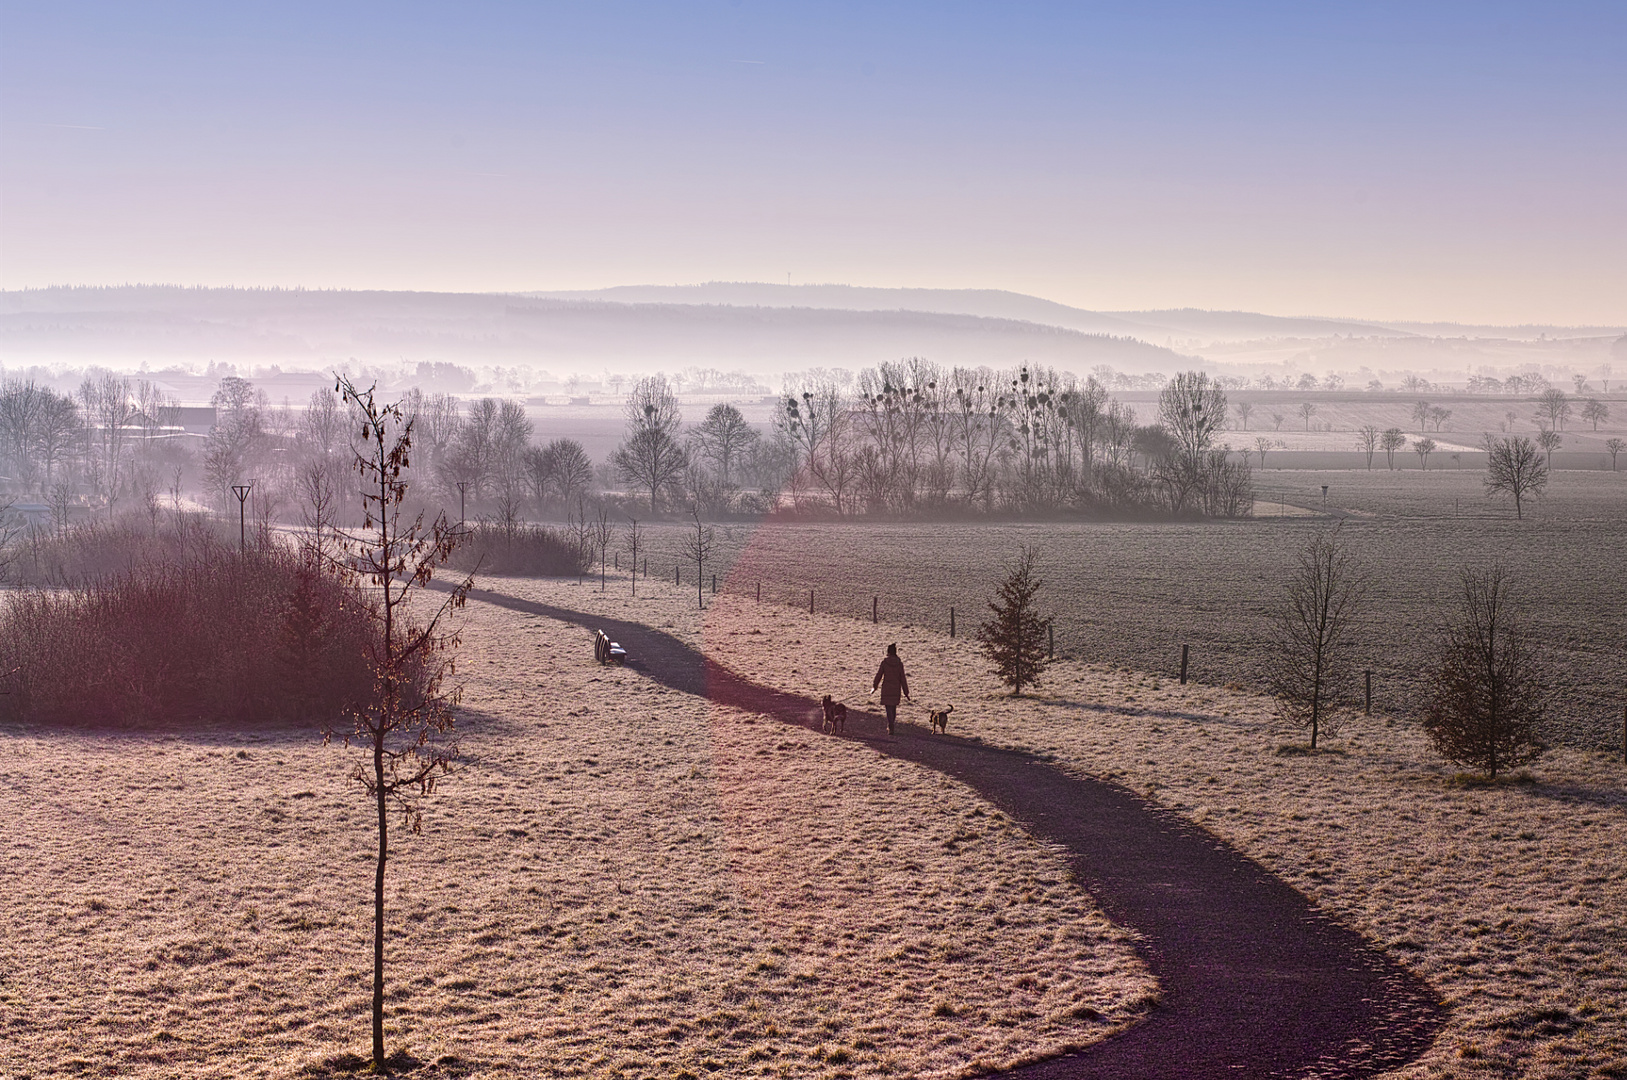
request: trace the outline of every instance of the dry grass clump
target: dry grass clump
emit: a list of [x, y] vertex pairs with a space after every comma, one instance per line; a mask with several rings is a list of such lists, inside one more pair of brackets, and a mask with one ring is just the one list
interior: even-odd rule
[[[1558, 749], [1523, 782], [1466, 788], [1432, 755], [1420, 730], [1379, 717], [1353, 719], [1328, 752], [1302, 753], [1262, 697], [1116, 668], [1059, 661], [1032, 699], [1004, 696], [972, 643], [918, 630], [818, 615], [722, 596], [702, 618], [690, 615], [680, 594], [663, 589], [672, 631], [702, 644], [712, 656], [754, 681], [808, 695], [827, 693], [860, 705], [887, 642], [897, 641], [920, 707], [955, 704], [951, 734], [1035, 750], [1086, 773], [1115, 780], [1181, 812], [1282, 876], [1336, 916], [1380, 943], [1436, 986], [1452, 1010], [1449, 1025], [1429, 1055], [1393, 1076], [1558, 1077], [1627, 1075], [1627, 793], [1627, 769], [1606, 753]], [[905, 705], [900, 738], [926, 738], [924, 713]], [[576, 599], [556, 589], [556, 603]]]
[[367, 649], [376, 636], [369, 600], [357, 587], [288, 550], [270, 545], [243, 554], [205, 539], [183, 555], [171, 550], [169, 559], [135, 563], [118, 572], [66, 588], [25, 590], [7, 595], [0, 604], [0, 683], [0, 717], [62, 724], [136, 727], [205, 721], [258, 726], [290, 722], [335, 723], [345, 706], [372, 691]]
[[[424, 1075], [501, 1077], [960, 1076], [1091, 1041], [1134, 1019], [1155, 988], [1128, 943], [1068, 880], [1060, 861], [960, 786], [850, 742], [831, 740], [666, 690], [628, 669], [597, 666], [584, 631], [471, 602], [461, 669], [466, 680], [463, 765], [426, 806], [424, 834], [399, 845], [389, 886], [389, 1047], [425, 1064]], [[96, 735], [15, 725], [0, 733], [0, 798], [9, 896], [0, 914], [0, 1075], [47, 1075], [79, 1072], [154, 1077], [335, 1076], [366, 1045], [371, 871], [369, 807], [346, 790], [344, 752], [292, 734]]]

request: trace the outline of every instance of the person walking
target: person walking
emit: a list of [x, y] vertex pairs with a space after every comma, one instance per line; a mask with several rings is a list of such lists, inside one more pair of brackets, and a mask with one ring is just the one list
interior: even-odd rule
[[881, 702], [885, 708], [889, 735], [893, 734], [900, 697], [909, 698], [910, 694], [905, 670], [894, 643], [888, 645], [887, 652], [873, 680], [872, 692], [879, 687], [881, 692]]

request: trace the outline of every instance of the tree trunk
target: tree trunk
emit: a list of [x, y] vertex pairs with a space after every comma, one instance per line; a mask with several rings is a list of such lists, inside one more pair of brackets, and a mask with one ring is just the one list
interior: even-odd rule
[[384, 990], [384, 915], [388, 809], [384, 783], [383, 741], [380, 734], [374, 745], [374, 767], [377, 796], [378, 824], [378, 844], [376, 865], [374, 902], [375, 908], [372, 1014], [372, 1057], [375, 1072], [383, 1072], [385, 1059], [383, 1020]]

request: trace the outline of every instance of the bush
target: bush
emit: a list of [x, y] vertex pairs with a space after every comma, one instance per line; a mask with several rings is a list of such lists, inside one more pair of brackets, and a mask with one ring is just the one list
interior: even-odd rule
[[99, 521], [82, 523], [63, 531], [34, 530], [13, 541], [10, 573], [17, 583], [47, 586], [69, 586], [126, 572], [138, 565], [183, 562], [211, 551], [237, 551], [239, 539], [237, 525], [204, 515], [189, 513], [170, 517], [157, 529], [144, 518], [128, 515], [113, 523]]
[[493, 523], [481, 522], [468, 529], [447, 563], [449, 567], [467, 572], [479, 569], [484, 573], [532, 576], [564, 576], [575, 575], [588, 569], [590, 561], [587, 553], [561, 532], [539, 525], [520, 526], [511, 530]]
[[322, 726], [337, 723], [344, 708], [372, 693], [370, 656], [376, 635], [369, 598], [347, 578], [275, 546], [241, 554], [211, 538], [128, 564], [122, 571], [67, 587], [26, 589], [9, 596], [0, 610], [0, 668], [10, 693], [0, 697], [0, 714], [16, 719], [62, 724], [137, 727], [200, 722], [258, 726], [295, 723]]

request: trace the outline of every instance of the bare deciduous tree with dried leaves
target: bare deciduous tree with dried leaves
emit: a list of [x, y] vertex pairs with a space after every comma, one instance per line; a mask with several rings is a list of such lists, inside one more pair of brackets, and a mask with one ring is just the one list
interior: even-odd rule
[[355, 465], [362, 478], [364, 532], [347, 538], [353, 567], [376, 588], [378, 631], [372, 646], [373, 693], [347, 713], [352, 728], [342, 734], [344, 745], [361, 747], [366, 759], [357, 762], [352, 776], [377, 808], [372, 1005], [372, 1063], [375, 1073], [386, 1070], [383, 1021], [385, 884], [390, 814], [398, 811], [411, 832], [421, 831], [420, 798], [430, 795], [457, 755], [453, 711], [459, 689], [446, 687], [460, 635], [443, 627], [449, 614], [463, 604], [474, 577], [465, 577], [424, 619], [411, 618], [408, 605], [450, 555], [464, 533], [441, 514], [426, 529], [422, 513], [409, 522], [401, 520], [412, 444], [412, 424], [397, 405], [377, 405], [372, 388], [361, 392], [342, 376], [335, 387], [361, 422]]

